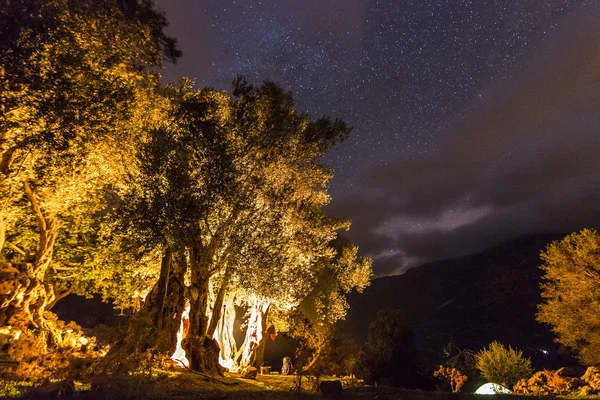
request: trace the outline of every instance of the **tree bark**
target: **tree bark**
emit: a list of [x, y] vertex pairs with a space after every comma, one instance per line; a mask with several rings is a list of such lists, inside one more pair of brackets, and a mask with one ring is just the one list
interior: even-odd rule
[[312, 357], [310, 361], [306, 366], [302, 368], [303, 371], [307, 371], [314, 367], [318, 360], [321, 354], [323, 349], [323, 345], [321, 345]]
[[6, 237], [6, 223], [3, 215], [0, 212], [0, 253], [1, 253], [4, 247], [4, 245]]
[[[56, 220], [53, 215], [45, 215], [27, 181], [23, 185], [25, 195], [33, 210], [38, 227], [39, 233], [38, 243], [33, 263], [14, 263], [6, 262], [0, 264], [0, 326], [13, 325], [17, 326], [21, 329], [44, 329], [45, 323], [44, 313], [47, 307], [54, 299], [54, 292], [52, 286], [44, 282], [44, 277], [52, 259], [54, 244], [58, 232]], [[50, 336], [50, 343], [58, 339]]]
[[223, 315], [224, 300], [226, 296], [232, 269], [228, 266], [227, 266], [222, 278], [221, 284], [215, 300], [211, 317], [208, 326], [206, 336], [213, 337], [215, 334], [216, 329], [221, 319], [222, 313]]
[[216, 247], [213, 242], [212, 245], [207, 247], [198, 245], [191, 247], [190, 252], [191, 285], [190, 290], [190, 326], [188, 335], [184, 341], [184, 347], [192, 370], [200, 371], [209, 374], [213, 374], [222, 375], [222, 369], [219, 364], [218, 360], [219, 354], [219, 347], [217, 342], [207, 335], [208, 324], [207, 309], [209, 292], [208, 288], [212, 263], [214, 259], [214, 254], [216, 251]]
[[47, 310], [51, 310], [58, 302], [72, 293], [73, 293], [73, 288], [70, 288], [66, 290], [65, 291], [58, 294], [57, 295], [55, 291], [55, 298], [51, 301], [53, 302], [49, 302], [47, 306]]
[[175, 351], [177, 340], [177, 333], [180, 326], [181, 316], [185, 307], [185, 291], [184, 276], [187, 268], [187, 264], [184, 251], [178, 251], [174, 252], [171, 248], [166, 248], [161, 261], [161, 270], [159, 279], [148, 296], [141, 310], [146, 311], [150, 316], [153, 329], [153, 338], [149, 344], [156, 348], [160, 353], [171, 355]]
[[233, 331], [236, 318], [235, 295], [231, 294], [226, 294], [221, 317], [218, 322], [217, 327], [213, 336], [218, 343], [220, 350], [219, 361], [221, 365], [227, 368], [232, 372], [236, 372], [238, 368], [235, 361], [237, 352], [238, 352], [236, 340]]
[[243, 350], [239, 364], [242, 368], [249, 366], [256, 366], [256, 357], [257, 351], [266, 339], [266, 324], [268, 311], [270, 307], [270, 303], [255, 299], [254, 302], [251, 306], [251, 314], [249, 320], [244, 343], [242, 346]]

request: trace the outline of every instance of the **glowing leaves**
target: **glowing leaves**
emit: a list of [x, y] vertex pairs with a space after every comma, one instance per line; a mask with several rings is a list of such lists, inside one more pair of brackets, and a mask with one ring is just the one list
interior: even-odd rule
[[551, 243], [541, 255], [544, 263], [540, 268], [544, 271], [544, 282], [541, 286], [544, 302], [540, 304], [537, 319], [542, 322], [551, 324], [559, 342], [577, 351], [583, 362], [588, 365], [593, 365], [599, 363], [600, 337], [597, 330], [600, 325], [600, 269], [600, 234], [594, 230], [585, 229], [580, 232], [566, 236], [563, 240]]

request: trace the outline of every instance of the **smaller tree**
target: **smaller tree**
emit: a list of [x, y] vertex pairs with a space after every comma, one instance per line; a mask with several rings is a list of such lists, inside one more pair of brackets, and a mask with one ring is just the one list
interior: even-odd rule
[[370, 324], [364, 362], [366, 369], [364, 378], [367, 383], [384, 382], [392, 385], [412, 388], [416, 386], [418, 376], [417, 371], [417, 350], [413, 331], [404, 325], [404, 320], [402, 312], [398, 310], [383, 310], [378, 313], [374, 321]]
[[510, 346], [507, 348], [497, 341], [493, 341], [488, 347], [476, 354], [476, 366], [486, 380], [493, 383], [500, 384], [510, 389], [521, 379], [527, 378], [532, 372], [530, 359], [524, 357], [522, 351], [514, 349]]
[[455, 368], [451, 367], [445, 367], [440, 365], [438, 370], [435, 371], [433, 375], [441, 381], [448, 390], [449, 388], [452, 392], [456, 393], [460, 392], [462, 388], [468, 379], [461, 371]]
[[539, 267], [544, 271], [544, 283], [541, 284], [543, 303], [539, 305], [538, 321], [550, 324], [554, 332], [557, 336], [556, 341], [578, 352], [581, 360], [587, 365], [596, 365], [600, 363], [600, 234], [594, 230], [585, 229], [580, 232], [571, 234], [560, 241], [552, 242], [540, 256], [545, 263]]

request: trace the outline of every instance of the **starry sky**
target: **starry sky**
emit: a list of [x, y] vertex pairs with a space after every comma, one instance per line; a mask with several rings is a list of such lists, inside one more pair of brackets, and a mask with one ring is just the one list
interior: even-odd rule
[[352, 219], [351, 237], [364, 254], [373, 258], [376, 276], [398, 274], [427, 261], [472, 253], [514, 237], [541, 232], [569, 232], [587, 227], [600, 228], [600, 0], [155, 0], [170, 21], [169, 33], [177, 38], [184, 57], [163, 71], [164, 81], [173, 81], [184, 75], [196, 79], [197, 85], [228, 89], [234, 76], [244, 73], [250, 82], [273, 80], [294, 94], [298, 109], [317, 116], [341, 117], [353, 127], [352, 135], [323, 161], [335, 169], [329, 212]]

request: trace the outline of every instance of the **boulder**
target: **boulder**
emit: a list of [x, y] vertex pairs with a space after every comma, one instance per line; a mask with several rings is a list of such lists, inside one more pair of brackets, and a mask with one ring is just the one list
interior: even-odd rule
[[342, 390], [343, 392], [341, 381], [337, 380], [332, 381], [322, 381], [319, 385], [319, 389], [324, 397], [334, 399], [342, 397]]
[[536, 372], [531, 378], [521, 380], [514, 386], [514, 394], [542, 396], [559, 395], [568, 395], [578, 391], [580, 387], [584, 386], [582, 379], [565, 376], [565, 372], [562, 368], [556, 371], [545, 370]]
[[581, 378], [586, 384], [586, 385], [590, 387], [592, 391], [596, 392], [600, 391], [600, 369], [596, 367], [589, 367]]
[[293, 368], [292, 361], [291, 357], [287, 356], [283, 358], [283, 365], [281, 370], [281, 374], [284, 375], [289, 375], [293, 373]]
[[244, 368], [241, 373], [240, 377], [244, 379], [256, 379], [257, 374], [258, 372], [257, 368], [250, 366], [245, 368]]

